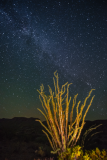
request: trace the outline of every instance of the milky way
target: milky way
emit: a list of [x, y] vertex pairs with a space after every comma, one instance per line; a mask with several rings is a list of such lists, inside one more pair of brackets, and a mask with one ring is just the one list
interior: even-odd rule
[[[107, 119], [107, 47], [107, 15], [106, 8], [107, 4], [105, 0], [94, 1], [92, 0], [87, 1], [81, 0], [74, 1], [74, 0], [67, 1], [61, 0], [62, 1], [54, 0], [56, 1], [42, 0], [1, 0], [0, 7], [0, 78], [0, 118], [25, 117], [36, 117], [45, 120], [41, 113], [36, 109], [38, 108], [43, 109], [39, 99], [39, 94], [36, 90], [40, 88], [40, 84], [44, 84], [46, 93], [48, 94], [48, 84], [54, 89], [53, 78], [56, 69], [59, 75], [59, 84], [60, 86], [68, 81], [69, 83], [73, 83], [70, 87], [70, 95], [73, 100], [73, 96], [78, 93], [78, 100], [83, 101], [93, 87], [96, 90], [92, 92], [92, 96], [95, 95], [95, 97], [87, 115], [87, 119], [91, 120], [100, 119]], [[71, 100], [70, 111], [72, 104]]]

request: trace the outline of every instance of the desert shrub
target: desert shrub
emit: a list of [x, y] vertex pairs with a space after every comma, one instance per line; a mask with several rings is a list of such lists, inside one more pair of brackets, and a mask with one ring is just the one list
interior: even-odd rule
[[[107, 160], [107, 153], [104, 149], [101, 151], [100, 152], [99, 148], [95, 148], [97, 149], [91, 151], [87, 151], [86, 150], [85, 155], [88, 155], [90, 158], [90, 160]], [[85, 156], [84, 155], [84, 157], [85, 157]]]
[[85, 151], [85, 155], [83, 152], [80, 146], [79, 145], [75, 146], [72, 148], [67, 148], [66, 152], [63, 152], [61, 157], [61, 154], [60, 154], [57, 156], [58, 160], [107, 160], [107, 153], [104, 149], [101, 151], [97, 148], [94, 150], [89, 151], [87, 150]]
[[57, 160], [65, 160], [63, 159], [70, 160], [75, 160], [76, 158], [76, 160], [81, 158], [83, 155], [83, 151], [82, 151], [80, 146], [79, 145], [75, 146], [71, 148], [67, 148], [67, 150], [66, 151], [62, 153], [62, 157], [60, 153], [57, 158], [59, 159]]

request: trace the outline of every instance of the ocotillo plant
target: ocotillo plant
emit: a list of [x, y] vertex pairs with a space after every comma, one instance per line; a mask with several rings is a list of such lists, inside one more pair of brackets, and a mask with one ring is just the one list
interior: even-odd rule
[[[52, 90], [50, 86], [48, 84], [50, 96], [49, 94], [47, 97], [44, 92], [43, 93], [44, 89], [43, 83], [40, 87], [40, 91], [38, 90], [36, 90], [40, 93], [39, 98], [45, 111], [46, 115], [39, 109], [38, 110], [43, 114], [46, 119], [46, 120], [48, 127], [48, 128], [40, 121], [42, 120], [35, 120], [40, 122], [42, 126], [46, 129], [51, 136], [52, 138], [52, 140], [50, 140], [49, 135], [43, 130], [42, 130], [46, 135], [48, 139], [53, 150], [51, 153], [58, 153], [58, 155], [63, 152], [65, 152], [68, 147], [72, 147], [75, 146], [80, 136], [82, 130], [85, 123], [85, 118], [88, 111], [91, 105], [95, 95], [92, 97], [90, 102], [82, 118], [82, 113], [85, 106], [88, 98], [90, 97], [93, 90], [95, 90], [96, 89], [91, 89], [88, 96], [85, 98], [84, 102], [81, 106], [80, 109], [80, 113], [78, 110], [79, 106], [81, 101], [80, 100], [77, 104], [76, 111], [77, 114], [75, 119], [73, 122], [73, 111], [74, 107], [76, 104], [76, 99], [78, 94], [75, 95], [73, 101], [73, 103], [70, 115], [70, 125], [68, 125], [68, 121], [69, 105], [72, 97], [68, 98], [69, 92], [69, 86], [73, 83], [68, 84], [68, 82], [63, 85], [62, 84], [61, 90], [58, 83], [58, 72], [57, 74], [55, 70], [54, 75], [56, 78], [56, 82], [54, 76], [53, 78], [55, 90], [55, 92], [52, 92]], [[63, 105], [65, 105], [66, 106], [65, 111], [63, 111]], [[81, 126], [79, 126], [80, 122], [81, 118], [82, 120]], [[52, 106], [53, 108], [53, 115], [52, 112]], [[67, 91], [67, 92], [65, 95], [65, 91]], [[42, 100], [41, 98], [42, 96]], [[51, 105], [51, 109], [50, 107]]]

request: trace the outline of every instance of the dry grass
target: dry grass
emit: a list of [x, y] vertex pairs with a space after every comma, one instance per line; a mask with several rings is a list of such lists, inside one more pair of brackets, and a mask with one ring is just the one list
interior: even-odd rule
[[[52, 157], [48, 158], [42, 158], [44, 159], [37, 158], [39, 159], [34, 158], [34, 160], [54, 160], [54, 157], [50, 158]], [[10, 160], [6, 158], [5, 158], [5, 160]]]
[[[50, 158], [52, 157], [48, 158], [44, 158], [43, 160], [54, 160], [54, 158]], [[40, 159], [35, 159], [34, 157], [34, 160], [42, 160]]]

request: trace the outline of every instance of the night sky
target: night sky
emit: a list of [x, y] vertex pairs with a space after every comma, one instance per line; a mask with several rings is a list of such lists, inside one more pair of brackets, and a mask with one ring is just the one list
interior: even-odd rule
[[[107, 119], [107, 1], [105, 0], [33, 0], [0, 0], [0, 118], [26, 117], [31, 118], [29, 117], [40, 118], [42, 121], [46, 118], [36, 109], [39, 108], [45, 113], [40, 101], [37, 89], [40, 89], [40, 85], [44, 84], [44, 90], [46, 95], [49, 95], [48, 85], [51, 87], [54, 93], [54, 88], [53, 77], [56, 70], [59, 76], [59, 85], [60, 87], [67, 82], [72, 84], [69, 89], [69, 96], [72, 96], [69, 108], [69, 114], [71, 110], [73, 97], [78, 93], [77, 103], [80, 99], [82, 105], [91, 88], [95, 89], [88, 100], [84, 109], [84, 113], [93, 95], [95, 95], [93, 102], [87, 114], [86, 119], [87, 120]], [[74, 109], [74, 118], [76, 115], [76, 109]]]

